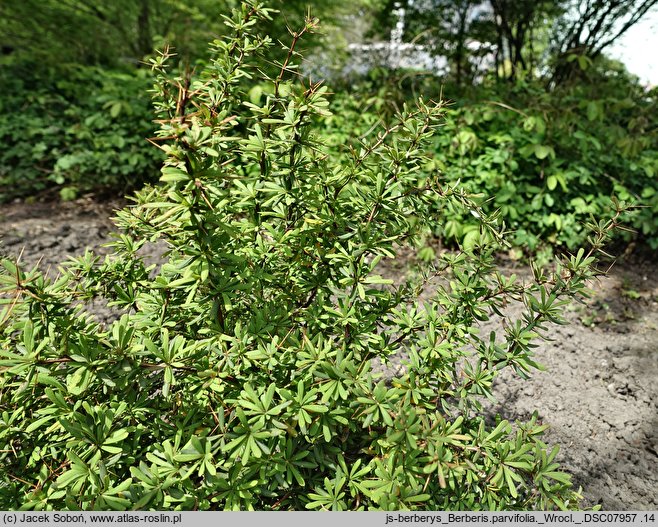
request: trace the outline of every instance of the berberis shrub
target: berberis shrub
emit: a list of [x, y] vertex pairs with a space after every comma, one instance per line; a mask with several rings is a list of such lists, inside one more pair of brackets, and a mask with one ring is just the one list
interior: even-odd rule
[[[395, 123], [353, 143], [349, 155], [329, 157], [313, 129], [329, 113], [326, 88], [296, 75], [297, 40], [316, 25], [312, 20], [293, 37], [288, 56], [274, 79], [260, 73], [271, 40], [257, 36], [255, 27], [270, 11], [248, 2], [228, 22], [235, 37], [213, 43], [213, 60], [195, 79], [169, 78], [165, 72], [166, 53], [154, 62], [160, 145], [167, 155], [159, 185], [142, 190], [117, 219], [122, 232], [113, 243], [114, 254], [102, 260], [90, 252], [67, 264], [55, 280], [6, 260], [0, 278], [0, 479], [0, 508], [49, 509], [542, 509], [578, 507], [578, 497], [541, 437], [546, 427], [535, 418], [526, 423], [487, 422], [479, 400], [491, 396], [492, 381], [502, 368], [513, 368], [522, 376], [533, 369], [532, 348], [569, 299], [582, 293], [595, 253], [616, 219], [594, 225], [593, 249], [565, 259], [553, 275], [537, 270], [534, 282], [524, 285], [493, 270], [492, 253], [500, 244], [500, 231], [463, 192], [418, 169], [427, 163], [424, 151], [441, 119], [441, 105], [422, 102], [402, 112]], [[414, 282], [394, 284], [376, 274], [377, 268], [433, 225], [430, 212], [438, 207], [464, 209], [480, 220], [481, 236], [468, 250], [443, 255]], [[480, 336], [476, 325], [515, 301], [525, 303], [526, 313], [518, 320], [508, 320], [499, 334]], [[147, 266], [137, 251], [148, 241], [161, 240], [168, 246], [167, 261], [157, 268]], [[105, 328], [84, 309], [92, 298], [103, 298], [118, 312], [117, 320]], [[375, 374], [373, 364], [404, 355], [405, 371], [394, 375]], [[421, 289], [440, 276], [433, 299], [421, 304], [417, 299]]]

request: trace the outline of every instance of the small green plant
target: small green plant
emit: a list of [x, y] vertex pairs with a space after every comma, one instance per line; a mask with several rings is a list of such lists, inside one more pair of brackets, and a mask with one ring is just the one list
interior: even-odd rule
[[621, 294], [622, 296], [631, 300], [637, 300], [642, 298], [642, 294], [634, 287], [630, 280], [626, 278], [622, 281], [621, 290]]
[[[549, 333], [548, 324], [562, 322], [561, 310], [570, 299], [583, 294], [599, 249], [618, 218], [593, 224], [592, 248], [564, 259], [552, 274], [535, 268], [535, 281], [525, 284], [496, 272], [492, 255], [502, 242], [500, 228], [458, 186], [442, 184], [439, 172], [421, 171], [443, 112], [442, 105], [423, 101], [403, 110], [391, 124], [352, 144], [342, 155], [329, 155], [315, 129], [330, 115], [326, 88], [296, 75], [298, 38], [316, 27], [312, 19], [293, 38], [278, 75], [269, 78], [260, 72], [272, 42], [257, 34], [257, 24], [271, 15], [267, 8], [249, 1], [227, 21], [235, 36], [214, 43], [210, 65], [195, 78], [170, 78], [165, 69], [167, 52], [153, 62], [159, 80], [155, 88], [160, 147], [166, 155], [160, 184], [142, 190], [116, 220], [122, 231], [113, 243], [114, 254], [102, 260], [90, 252], [67, 264], [55, 280], [4, 259], [0, 276], [0, 507], [7, 509], [258, 509], [262, 510], [467, 509], [577, 509], [579, 497], [555, 460], [558, 451], [540, 441], [546, 426], [535, 417], [515, 427], [505, 420], [490, 426], [482, 412], [481, 398], [491, 398], [491, 383], [501, 369], [510, 367], [523, 377], [539, 366], [532, 359], [534, 343]], [[463, 251], [441, 255], [415, 282], [394, 284], [378, 275], [378, 267], [435, 227], [432, 212], [440, 206], [463, 210], [478, 220], [478, 234]], [[503, 312], [507, 302], [522, 302], [527, 310], [519, 320], [508, 320], [499, 334], [479, 335], [477, 322]], [[167, 243], [167, 261], [158, 269], [146, 266], [137, 251], [149, 239]], [[96, 296], [117, 310], [117, 321], [104, 328], [84, 308]], [[373, 373], [373, 364], [400, 354], [407, 358], [404, 372], [393, 377]], [[417, 299], [421, 288], [441, 276], [434, 298], [422, 305]]]

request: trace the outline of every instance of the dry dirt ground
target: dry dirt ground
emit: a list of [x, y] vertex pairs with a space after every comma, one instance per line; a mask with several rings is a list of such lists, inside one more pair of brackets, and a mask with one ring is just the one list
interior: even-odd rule
[[[551, 426], [546, 438], [548, 443], [561, 445], [560, 460], [564, 469], [571, 473], [577, 486], [582, 486], [586, 506], [601, 505], [604, 510], [657, 510], [658, 503], [658, 265], [649, 258], [628, 258], [618, 261], [607, 278], [594, 285], [595, 297], [585, 306], [578, 305], [568, 312], [569, 325], [557, 327], [551, 341], [537, 349], [537, 360], [548, 368], [526, 382], [507, 374], [502, 374], [495, 385], [496, 404], [492, 410], [507, 419], [527, 419], [537, 409], [541, 420]], [[86, 247], [96, 247], [108, 241], [112, 212], [121, 202], [98, 204], [89, 198], [68, 203], [0, 205], [0, 252], [14, 257], [22, 252], [22, 261], [53, 268], [67, 256], [82, 253]], [[523, 266], [513, 271], [523, 275]]]

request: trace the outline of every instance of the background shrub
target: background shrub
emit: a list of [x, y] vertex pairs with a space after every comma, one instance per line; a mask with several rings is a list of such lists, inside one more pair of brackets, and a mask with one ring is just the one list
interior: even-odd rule
[[52, 189], [60, 189], [63, 198], [73, 198], [78, 191], [99, 190], [109, 187], [119, 194], [142, 185], [146, 181], [155, 179], [163, 157], [146, 141], [155, 131], [150, 100], [147, 91], [152, 82], [145, 70], [122, 72], [89, 67], [74, 68], [66, 73], [56, 70], [49, 72], [37, 69], [30, 74], [28, 63], [2, 69], [0, 85], [4, 95], [0, 101], [0, 140], [4, 146], [0, 154], [0, 201], [23, 196], [37, 196]]
[[[445, 93], [457, 93], [458, 97], [448, 105], [442, 125], [434, 135], [433, 157], [422, 170], [440, 170], [442, 182], [459, 185], [473, 195], [482, 195], [478, 202], [487, 213], [497, 213], [513, 233], [508, 241], [530, 254], [550, 249], [574, 251], [587, 241], [589, 216], [601, 217], [609, 207], [611, 197], [643, 205], [629, 217], [628, 224], [639, 234], [639, 239], [653, 249], [658, 248], [656, 216], [658, 210], [656, 174], [658, 141], [655, 91], [648, 91], [623, 72], [601, 72], [588, 83], [562, 86], [550, 91], [538, 82], [518, 82], [514, 85], [494, 84], [467, 89], [447, 86]], [[324, 123], [328, 143], [339, 151], [349, 149], [348, 129], [357, 135], [366, 134], [379, 123], [388, 123], [410, 94], [437, 96], [437, 79], [400, 72], [382, 76], [382, 72], [374, 72], [374, 76], [348, 85], [334, 97], [335, 114]], [[478, 220], [467, 210], [443, 209], [433, 212], [441, 216], [440, 227], [434, 234], [449, 242], [471, 245], [479, 235]], [[618, 232], [627, 242], [632, 236], [627, 232]]]

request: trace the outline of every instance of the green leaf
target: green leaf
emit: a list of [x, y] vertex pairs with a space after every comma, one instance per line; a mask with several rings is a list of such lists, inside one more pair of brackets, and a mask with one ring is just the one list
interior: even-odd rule
[[104, 444], [110, 444], [120, 442], [127, 438], [129, 434], [128, 430], [124, 429], [120, 429], [115, 431], [112, 435], [105, 440]]
[[112, 118], [115, 118], [119, 116], [121, 112], [122, 108], [122, 103], [120, 102], [115, 102], [110, 108], [110, 114]]
[[169, 183], [186, 182], [192, 180], [189, 174], [183, 170], [179, 168], [169, 166], [165, 166], [162, 170], [162, 175], [160, 179], [163, 183]]
[[552, 146], [546, 145], [542, 145], [538, 144], [534, 146], [534, 154], [538, 159], [542, 160], [548, 157], [549, 155], [554, 158], [555, 156], [555, 152]]
[[73, 374], [67, 375], [67, 388], [69, 393], [73, 395], [80, 395], [87, 390], [91, 382], [93, 375], [91, 371], [85, 367], [81, 367], [76, 369]]
[[25, 428], [25, 433], [31, 433], [45, 424], [57, 417], [54, 415], [47, 415], [49, 416], [42, 417], [31, 423]]
[[260, 102], [263, 92], [262, 87], [259, 85], [255, 85], [249, 90], [249, 94], [248, 94], [250, 102], [254, 104], [254, 105], [258, 105]]
[[59, 476], [56, 481], [55, 484], [57, 488], [65, 488], [82, 479], [86, 478], [86, 474], [76, 471], [72, 470], [68, 470]]
[[480, 240], [480, 235], [479, 231], [475, 230], [471, 230], [466, 233], [463, 239], [462, 244], [463, 249], [468, 252], [472, 251]]
[[505, 468], [503, 469], [504, 473], [506, 482], [511, 495], [514, 498], [518, 497], [518, 492], [512, 476], [512, 473], [510, 469]]

